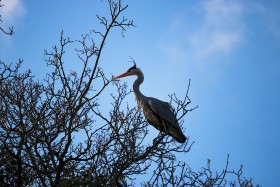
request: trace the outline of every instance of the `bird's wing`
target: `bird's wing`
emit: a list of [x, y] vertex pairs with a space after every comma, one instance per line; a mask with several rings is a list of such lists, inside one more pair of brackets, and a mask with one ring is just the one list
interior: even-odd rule
[[153, 98], [149, 98], [148, 102], [153, 111], [159, 116], [173, 125], [175, 128], [180, 129], [181, 129], [177, 121], [175, 114], [172, 112], [171, 107], [169, 104], [170, 103], [164, 102], [163, 101]]
[[175, 115], [172, 110], [170, 105], [167, 103], [154, 98], [149, 98], [148, 102], [151, 108], [156, 115], [161, 118], [163, 127], [166, 128], [168, 134], [174, 138], [174, 139], [180, 143], [184, 143], [186, 140], [186, 138], [181, 129], [179, 125]]

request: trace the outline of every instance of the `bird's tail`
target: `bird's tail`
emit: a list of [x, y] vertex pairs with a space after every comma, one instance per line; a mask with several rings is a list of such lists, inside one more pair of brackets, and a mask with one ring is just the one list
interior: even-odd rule
[[169, 130], [168, 134], [174, 138], [177, 142], [182, 143], [186, 142], [187, 138], [186, 137], [181, 130], [178, 129], [174, 127], [173, 127], [170, 129]]

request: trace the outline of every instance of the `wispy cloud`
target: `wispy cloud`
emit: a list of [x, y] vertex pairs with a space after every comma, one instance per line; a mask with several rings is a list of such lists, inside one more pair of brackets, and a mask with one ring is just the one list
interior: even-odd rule
[[25, 15], [26, 11], [25, 6], [24, 8], [23, 1], [21, 0], [2, 0], [1, 3], [4, 6], [0, 8], [0, 13], [2, 16], [2, 20], [4, 20], [4, 24], [7, 25], [12, 25], [16, 24], [19, 19]]
[[200, 62], [217, 55], [227, 55], [233, 52], [242, 41], [243, 39], [243, 24], [242, 20], [243, 12], [243, 5], [239, 1], [211, 0], [196, 4], [182, 15], [175, 17], [173, 22], [171, 23], [169, 31], [170, 33], [179, 30], [181, 30], [172, 41], [166, 41], [160, 45], [162, 50], [172, 55], [177, 56], [173, 58], [181, 57], [183, 61], [190, 58], [195, 61]]
[[241, 40], [242, 36], [241, 37], [241, 33], [232, 31], [225, 31], [213, 30], [206, 33], [203, 32], [196, 34], [193, 36], [188, 37], [188, 40], [192, 47], [195, 55], [196, 55], [203, 59], [204, 58], [217, 54], [217, 53], [221, 55], [229, 53], [233, 51], [236, 46]]
[[196, 54], [202, 58], [217, 54], [226, 54], [233, 51], [237, 45], [242, 39], [242, 25], [241, 21], [242, 11], [242, 6], [235, 1], [215, 0], [210, 1], [206, 1], [202, 7], [204, 11], [204, 16], [202, 24], [200, 28], [194, 33], [188, 36], [187, 35], [187, 40], [195, 50]]

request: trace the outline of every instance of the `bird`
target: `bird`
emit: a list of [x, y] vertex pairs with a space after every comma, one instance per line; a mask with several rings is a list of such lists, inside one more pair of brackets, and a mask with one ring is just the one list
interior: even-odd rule
[[165, 133], [174, 138], [177, 142], [181, 143], [185, 142], [187, 138], [186, 137], [183, 133], [181, 128], [178, 123], [178, 121], [169, 103], [160, 100], [152, 97], [147, 97], [140, 92], [140, 85], [143, 83], [144, 79], [144, 75], [142, 71], [138, 67], [137, 69], [136, 64], [133, 60], [134, 66], [130, 67], [126, 72], [118, 76], [114, 77], [113, 78], [114, 81], [124, 77], [136, 75], [137, 77], [133, 84], [133, 89], [138, 106], [141, 108], [148, 123], [155, 127], [158, 130]]

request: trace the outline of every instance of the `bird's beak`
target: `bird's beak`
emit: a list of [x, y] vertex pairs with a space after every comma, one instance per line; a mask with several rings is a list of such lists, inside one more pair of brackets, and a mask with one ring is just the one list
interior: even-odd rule
[[126, 73], [128, 72], [124, 73], [118, 76], [113, 78], [112, 80], [114, 81], [118, 79], [129, 75]]

